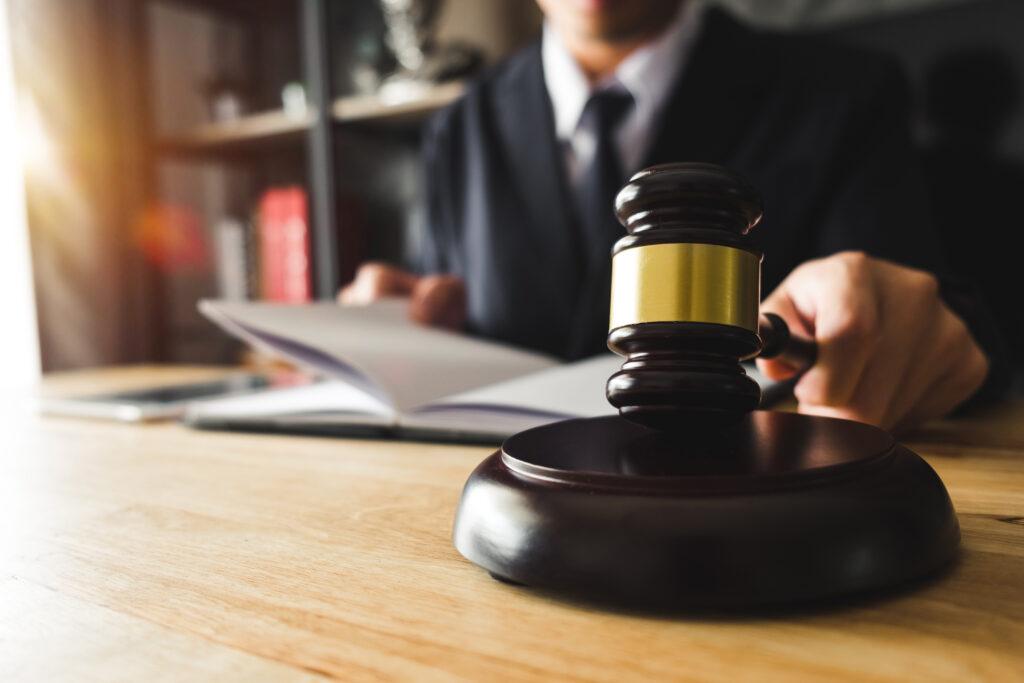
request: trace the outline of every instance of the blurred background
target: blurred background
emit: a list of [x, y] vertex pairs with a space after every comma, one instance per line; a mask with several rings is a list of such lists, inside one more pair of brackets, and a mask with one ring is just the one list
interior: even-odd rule
[[[364, 258], [402, 262], [416, 245], [419, 134], [429, 115], [458, 97], [466, 79], [538, 36], [541, 14], [530, 0], [5, 0], [0, 17], [0, 282], [5, 320], [0, 330], [0, 349], [11, 369], [4, 382], [29, 382], [41, 372], [101, 365], [147, 362], [234, 363], [241, 350], [195, 311], [203, 296], [293, 302], [332, 297]], [[926, 160], [937, 226], [958, 267], [985, 288], [1015, 350], [1024, 342], [1018, 281], [1007, 242], [1024, 225], [1013, 204], [1024, 187], [1024, 118], [1019, 95], [1024, 87], [1024, 3], [1019, 0], [729, 0], [723, 3], [750, 23], [786, 31], [808, 32], [889, 52], [903, 64], [914, 86], [916, 108], [911, 124]]]

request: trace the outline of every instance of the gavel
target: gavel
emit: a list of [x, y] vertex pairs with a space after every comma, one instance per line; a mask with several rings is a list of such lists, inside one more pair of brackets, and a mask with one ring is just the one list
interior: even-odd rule
[[629, 233], [614, 245], [609, 346], [627, 359], [607, 383], [607, 396], [621, 414], [553, 422], [512, 435], [475, 469], [464, 489], [453, 531], [454, 546], [467, 558], [503, 581], [543, 588], [568, 597], [648, 606], [745, 605], [806, 600], [892, 585], [936, 570], [954, 557], [960, 535], [956, 516], [942, 482], [924, 461], [880, 429], [853, 421], [758, 409], [760, 387], [742, 370], [742, 359], [775, 356], [798, 368], [814, 364], [815, 343], [790, 334], [780, 317], [759, 315], [761, 250], [746, 233], [762, 218], [760, 195], [738, 173], [712, 164], [682, 163], [649, 168], [635, 175], [618, 195], [615, 211]]
[[760, 386], [745, 373], [740, 362], [754, 357], [779, 358], [799, 371], [812, 366], [818, 353], [814, 340], [792, 335], [784, 320], [775, 314], [759, 314], [762, 250], [748, 234], [763, 216], [763, 203], [757, 190], [741, 175], [725, 167], [701, 163], [676, 163], [650, 167], [634, 175], [616, 196], [616, 215], [628, 233], [613, 247], [609, 348], [627, 358], [620, 370], [608, 379], [606, 396], [627, 420], [659, 429], [714, 429], [730, 425], [758, 406], [761, 397]]

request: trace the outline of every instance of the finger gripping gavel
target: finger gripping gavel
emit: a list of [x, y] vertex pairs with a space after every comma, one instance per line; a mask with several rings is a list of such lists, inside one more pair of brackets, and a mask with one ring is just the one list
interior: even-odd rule
[[651, 167], [634, 175], [616, 197], [616, 214], [629, 233], [613, 247], [613, 276], [608, 347], [627, 359], [607, 383], [607, 399], [629, 420], [660, 429], [713, 429], [731, 424], [760, 404], [760, 386], [745, 373], [740, 362], [756, 356], [781, 358], [799, 370], [812, 365], [817, 351], [813, 341], [791, 336], [785, 321], [773, 314], [759, 315], [761, 250], [747, 233], [763, 216], [760, 194], [739, 174], [721, 166], [698, 163], [678, 163]]

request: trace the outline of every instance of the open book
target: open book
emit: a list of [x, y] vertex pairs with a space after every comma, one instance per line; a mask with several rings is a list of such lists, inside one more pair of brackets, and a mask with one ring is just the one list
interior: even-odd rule
[[[363, 307], [342, 307], [330, 302], [299, 305], [203, 300], [198, 307], [211, 320], [252, 347], [291, 362], [324, 379], [318, 383], [196, 403], [189, 408], [184, 420], [195, 427], [272, 430], [349, 435], [390, 435], [408, 438], [495, 442], [523, 429], [562, 419], [612, 414], [616, 411], [606, 400], [604, 387], [608, 377], [620, 367], [623, 359], [610, 353], [567, 364], [555, 358], [489, 341], [415, 324], [408, 320], [405, 300], [387, 300]], [[769, 393], [767, 383], [751, 366], [746, 367]]]

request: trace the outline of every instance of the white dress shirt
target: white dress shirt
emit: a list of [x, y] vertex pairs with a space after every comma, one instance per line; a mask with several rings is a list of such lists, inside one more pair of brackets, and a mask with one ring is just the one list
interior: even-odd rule
[[545, 21], [542, 39], [542, 61], [546, 86], [553, 108], [556, 137], [563, 149], [570, 183], [575, 189], [584, 169], [592, 160], [596, 144], [596, 131], [591, 129], [589, 119], [580, 119], [592, 90], [619, 89], [630, 92], [635, 102], [616, 132], [616, 146], [625, 174], [630, 175], [639, 170], [655, 132], [655, 127], [673, 86], [683, 69], [699, 31], [703, 3], [698, 0], [686, 0], [674, 19], [659, 37], [630, 54], [617, 68], [614, 74], [598, 84], [590, 84], [563, 41], [551, 25]]

